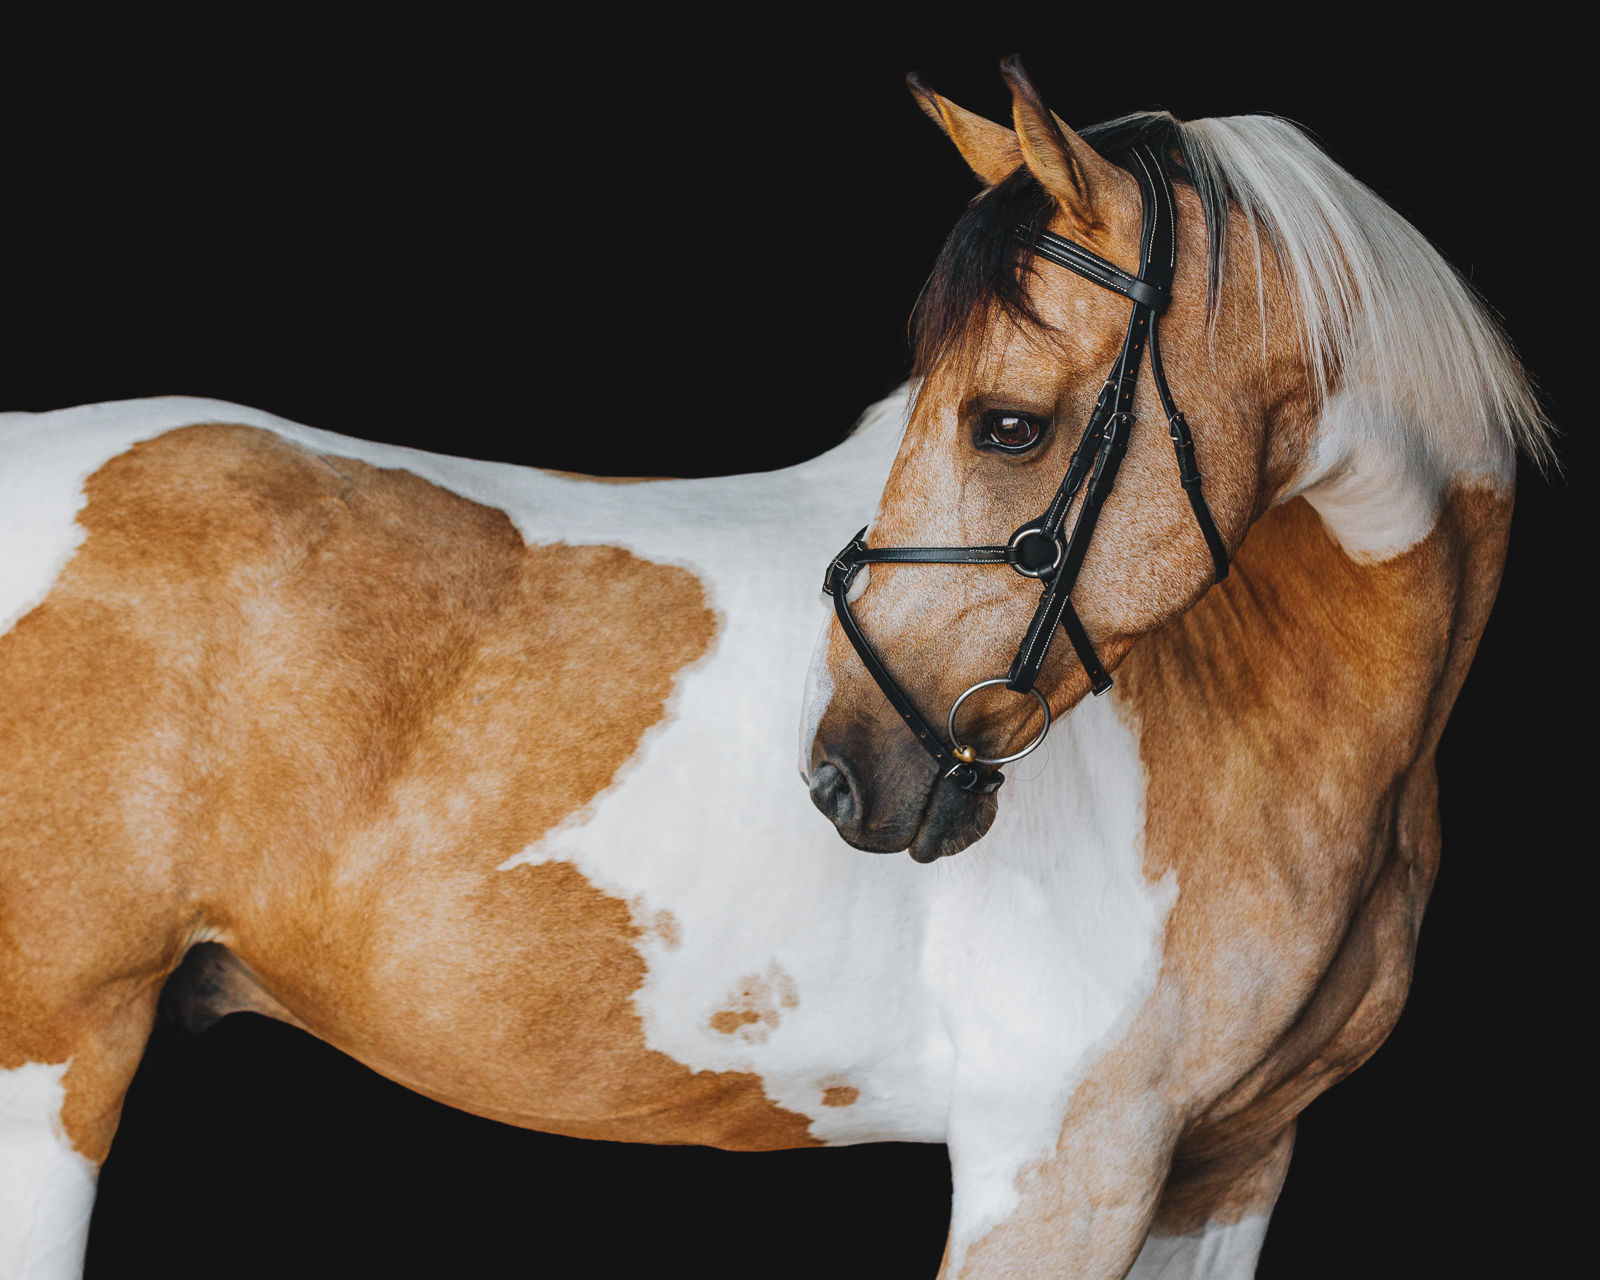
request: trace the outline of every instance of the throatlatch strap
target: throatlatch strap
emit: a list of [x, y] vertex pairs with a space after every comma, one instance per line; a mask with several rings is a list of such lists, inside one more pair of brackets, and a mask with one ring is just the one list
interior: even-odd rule
[[1150, 352], [1153, 379], [1169, 424], [1169, 435], [1174, 447], [1180, 475], [1180, 483], [1188, 497], [1195, 519], [1210, 552], [1214, 565], [1214, 581], [1220, 582], [1228, 576], [1229, 558], [1225, 544], [1217, 528], [1201, 490], [1202, 477], [1197, 464], [1192, 436], [1184, 415], [1177, 409], [1166, 380], [1161, 358], [1158, 328], [1152, 328]]

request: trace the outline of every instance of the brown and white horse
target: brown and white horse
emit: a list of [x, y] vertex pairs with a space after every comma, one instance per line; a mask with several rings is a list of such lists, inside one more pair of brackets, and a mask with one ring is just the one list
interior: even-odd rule
[[[968, 250], [1021, 200], [1064, 235], [1125, 266], [1136, 261], [1140, 203], [1133, 179], [1052, 117], [1014, 64], [1015, 133], [920, 93], [987, 187], [954, 235], [925, 298], [919, 382], [872, 410], [844, 445], [792, 470], [730, 479], [620, 484], [435, 456], [341, 438], [218, 401], [151, 400], [0, 419], [0, 1275], [44, 1278], [79, 1272], [95, 1181], [166, 982], [197, 1020], [247, 1008], [294, 1023], [424, 1094], [505, 1122], [570, 1135], [755, 1149], [899, 1139], [949, 1142], [955, 1191], [946, 1275], [1248, 1276], [1305, 1103], [1371, 1054], [1398, 1016], [1439, 845], [1432, 753], [1492, 601], [1506, 543], [1515, 444], [1543, 448], [1542, 423], [1513, 360], [1462, 284], [1413, 230], [1282, 121], [1139, 118], [1086, 135], [1105, 149], [1141, 130], [1182, 160], [1177, 284], [1164, 327], [1167, 370], [1195, 432], [1209, 502], [1235, 556], [1232, 576], [1215, 588], [1151, 394], [1073, 598], [1118, 686], [1094, 700], [1069, 647], [1057, 644], [1040, 682], [1059, 721], [1044, 751], [987, 799], [944, 788], [815, 600], [828, 555], [876, 509], [873, 544], [993, 542], [1043, 506], [1120, 343], [1127, 305], [1073, 275], [1004, 255], [986, 278]], [[878, 565], [852, 592], [863, 627], [929, 714], [1008, 663], [1034, 597], [1012, 573]], [[989, 747], [1034, 729], [1000, 696], [973, 709]], [[801, 768], [849, 843], [914, 858], [863, 858], [829, 829], [791, 773], [802, 687]], [[991, 448], [995, 414], [1028, 421], [1035, 448]], [[694, 783], [715, 759], [717, 802]]]

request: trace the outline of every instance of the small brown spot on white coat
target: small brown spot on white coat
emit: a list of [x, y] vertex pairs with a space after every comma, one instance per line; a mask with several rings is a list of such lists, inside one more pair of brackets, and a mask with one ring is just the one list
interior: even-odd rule
[[681, 934], [679, 922], [672, 912], [665, 910], [656, 911], [652, 919], [651, 930], [668, 949], [675, 949], [681, 945]]
[[722, 1009], [713, 1014], [709, 1021], [710, 1029], [724, 1035], [737, 1035], [748, 1043], [762, 1043], [780, 1023], [779, 1008], [790, 1009], [798, 1006], [798, 997], [793, 981], [774, 960], [769, 965], [765, 975], [755, 974], [739, 979], [737, 988]]

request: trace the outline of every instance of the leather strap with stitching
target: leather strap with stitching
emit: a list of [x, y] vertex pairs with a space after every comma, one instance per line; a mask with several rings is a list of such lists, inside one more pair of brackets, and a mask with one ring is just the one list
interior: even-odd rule
[[[1165, 311], [1170, 301], [1170, 291], [1131, 275], [1089, 251], [1049, 231], [1041, 231], [1032, 245], [1033, 252], [1133, 301], [1149, 306], [1160, 313]], [[1026, 233], [1019, 228], [1018, 237], [1026, 242]]]
[[1215, 583], [1227, 578], [1230, 563], [1227, 549], [1201, 491], [1202, 476], [1197, 464], [1193, 440], [1186, 419], [1175, 403], [1166, 380], [1160, 352], [1158, 327], [1151, 330], [1150, 353], [1153, 380], [1169, 423], [1169, 435], [1176, 454], [1181, 484], [1187, 495], [1196, 521], [1213, 560]]

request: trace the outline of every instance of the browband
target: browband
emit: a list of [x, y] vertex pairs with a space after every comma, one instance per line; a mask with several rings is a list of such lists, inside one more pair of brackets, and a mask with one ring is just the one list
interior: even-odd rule
[[1170, 290], [1141, 280], [1088, 250], [1047, 230], [1038, 232], [1036, 238], [1031, 238], [1027, 228], [1019, 226], [1015, 232], [1019, 240], [1029, 245], [1034, 253], [1130, 300], [1148, 306], [1158, 314], [1164, 313], [1170, 301]]

